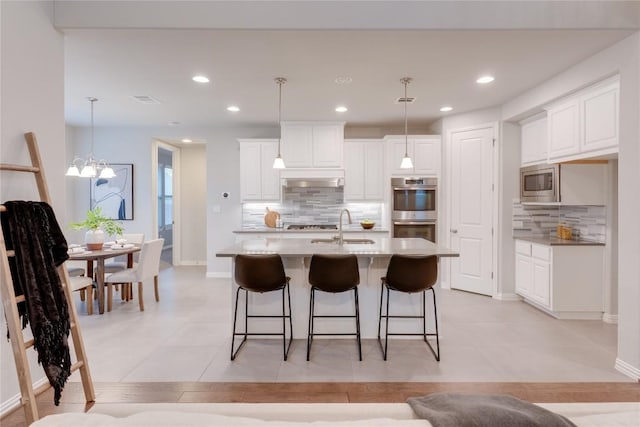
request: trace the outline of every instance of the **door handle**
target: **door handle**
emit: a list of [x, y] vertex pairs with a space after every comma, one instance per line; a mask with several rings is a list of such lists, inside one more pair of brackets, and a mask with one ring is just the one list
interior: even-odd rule
[[456, 229], [450, 229], [450, 232], [454, 234], [455, 234], [459, 231]]

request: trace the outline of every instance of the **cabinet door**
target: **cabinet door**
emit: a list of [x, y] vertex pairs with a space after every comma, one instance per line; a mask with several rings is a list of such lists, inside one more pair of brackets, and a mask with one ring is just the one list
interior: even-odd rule
[[312, 153], [313, 131], [312, 127], [308, 125], [287, 125], [283, 124], [281, 128], [281, 152], [285, 164], [287, 168], [307, 167], [312, 167]]
[[385, 187], [384, 170], [384, 146], [382, 141], [371, 141], [364, 142], [362, 147], [364, 164], [363, 176], [364, 188], [364, 200], [377, 200], [382, 201], [384, 198]]
[[516, 253], [516, 267], [515, 271], [516, 281], [515, 285], [516, 293], [523, 296], [528, 297], [531, 295], [533, 286], [532, 282], [533, 276], [533, 262], [531, 257]]
[[439, 175], [441, 159], [440, 156], [440, 140], [431, 139], [427, 140], [421, 139], [417, 139], [412, 142], [414, 146], [413, 153], [414, 157], [412, 158], [414, 166], [414, 173], [417, 175]]
[[543, 305], [550, 308], [550, 289], [551, 285], [550, 268], [550, 263], [533, 258], [533, 285], [531, 298]]
[[345, 141], [344, 146], [345, 177], [344, 196], [345, 200], [361, 200], [364, 198], [365, 186], [364, 175], [365, 177], [364, 146], [364, 142], [359, 142]]
[[261, 147], [259, 142], [242, 142], [240, 145], [240, 185], [241, 201], [250, 200], [261, 200], [261, 178], [260, 174], [261, 166]]
[[577, 154], [580, 148], [579, 103], [577, 99], [572, 99], [562, 104], [556, 105], [548, 110], [548, 121], [549, 157], [550, 159]]
[[547, 120], [546, 116], [537, 120], [522, 124], [521, 131], [521, 163], [523, 166], [537, 164], [546, 162], [548, 151]]
[[582, 97], [583, 119], [583, 137], [581, 148], [582, 151], [590, 151], [604, 149], [618, 146], [619, 112], [618, 90], [619, 88], [618, 82], [596, 89]]
[[343, 167], [343, 145], [344, 133], [342, 125], [313, 125], [312, 130], [312, 157], [313, 167], [335, 167], [339, 168]]
[[[402, 138], [393, 138], [388, 140], [388, 144], [390, 145], [390, 149], [389, 160], [390, 164], [389, 166], [391, 175], [414, 175], [414, 169], [403, 169], [399, 167], [405, 155], [405, 140], [403, 136]], [[413, 145], [413, 141], [409, 140], [406, 151], [413, 161], [414, 156]]]
[[260, 178], [261, 200], [280, 200], [280, 194], [279, 169], [273, 169], [273, 160], [277, 155], [277, 141], [271, 142], [262, 142], [261, 145]]

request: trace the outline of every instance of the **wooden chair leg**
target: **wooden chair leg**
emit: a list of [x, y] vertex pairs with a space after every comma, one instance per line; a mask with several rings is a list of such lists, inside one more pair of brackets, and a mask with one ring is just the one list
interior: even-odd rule
[[109, 313], [112, 309], [113, 291], [113, 284], [109, 283], [107, 287], [108, 288], [107, 293], [107, 310]]
[[159, 302], [159, 290], [158, 286], [159, 282], [158, 276], [154, 276], [154, 284], [155, 298], [156, 302]]
[[144, 311], [143, 294], [143, 282], [138, 282], [138, 294], [140, 311]]
[[87, 309], [87, 314], [92, 316], [93, 312], [93, 303], [92, 286], [91, 286], [86, 289], [87, 293], [86, 301]]
[[79, 294], [80, 292], [80, 298], [83, 303], [85, 300], [85, 291], [84, 289], [80, 289]]

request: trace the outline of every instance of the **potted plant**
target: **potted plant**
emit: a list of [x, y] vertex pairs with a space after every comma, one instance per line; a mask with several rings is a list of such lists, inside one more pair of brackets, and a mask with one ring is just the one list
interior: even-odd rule
[[85, 242], [88, 250], [99, 250], [103, 247], [105, 232], [109, 235], [121, 235], [124, 230], [120, 222], [111, 218], [106, 217], [102, 212], [101, 207], [97, 207], [92, 210], [87, 211], [86, 217], [84, 221], [70, 224], [72, 228], [77, 230], [82, 229], [86, 229]]

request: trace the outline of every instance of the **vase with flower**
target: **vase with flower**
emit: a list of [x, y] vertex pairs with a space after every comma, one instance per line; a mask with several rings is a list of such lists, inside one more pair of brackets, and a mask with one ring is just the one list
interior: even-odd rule
[[82, 229], [86, 229], [85, 242], [88, 250], [101, 250], [105, 240], [105, 234], [116, 236], [122, 234], [124, 229], [119, 221], [106, 217], [102, 212], [101, 207], [97, 207], [88, 211], [84, 221], [71, 224], [71, 228], [78, 230]]

